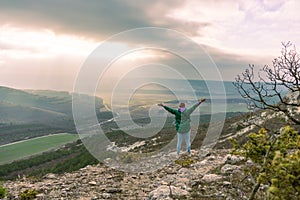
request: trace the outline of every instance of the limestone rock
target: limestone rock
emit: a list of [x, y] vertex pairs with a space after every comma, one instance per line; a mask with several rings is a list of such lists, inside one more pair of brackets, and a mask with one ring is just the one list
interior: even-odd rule
[[236, 164], [240, 162], [245, 160], [245, 158], [241, 156], [233, 155], [230, 154], [226, 155], [224, 159], [225, 159], [224, 162], [226, 164]]
[[221, 173], [223, 174], [237, 172], [235, 171], [240, 171], [241, 169], [241, 167], [237, 165], [225, 164], [221, 169]]
[[218, 181], [223, 178], [221, 175], [213, 174], [208, 174], [204, 175], [202, 179], [204, 182], [208, 182], [209, 183]]
[[90, 181], [88, 184], [92, 186], [96, 186], [97, 185], [96, 181]]
[[161, 186], [151, 192], [150, 191], [149, 198], [151, 200], [158, 200], [173, 199], [170, 197], [175, 196], [187, 196], [188, 194], [189, 193], [185, 190], [183, 190], [174, 186], [168, 186], [162, 185], [164, 186]]
[[[38, 193], [37, 199], [159, 199], [201, 199], [201, 195], [212, 196], [221, 195], [223, 199], [235, 199], [228, 190], [232, 189], [229, 177], [231, 172], [241, 171], [241, 166], [225, 163], [229, 154], [230, 150], [214, 150], [210, 149], [205, 157], [199, 158], [200, 153], [199, 150], [194, 150], [190, 158], [193, 159], [194, 163], [186, 167], [176, 164], [174, 160], [170, 162], [164, 167], [150, 173], [132, 173], [119, 171], [101, 164], [91, 166], [87, 166], [77, 171], [71, 173], [57, 174], [47, 174], [41, 179], [19, 179], [15, 181], [5, 181], [4, 186], [9, 190], [9, 195], [13, 199], [18, 199], [21, 191], [28, 189], [36, 189]], [[230, 157], [234, 162], [240, 158]], [[221, 167], [222, 174], [217, 174], [216, 168], [218, 172]], [[185, 159], [184, 156], [179, 159]]]
[[57, 178], [55, 174], [50, 173], [50, 174], [45, 175], [45, 178], [50, 179], [56, 179]]

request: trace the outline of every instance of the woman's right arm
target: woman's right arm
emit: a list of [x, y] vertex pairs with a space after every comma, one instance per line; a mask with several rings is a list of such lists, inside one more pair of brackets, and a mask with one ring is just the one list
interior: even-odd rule
[[176, 114], [177, 110], [171, 108], [162, 104], [163, 103], [158, 104], [158, 106], [160, 106], [164, 108], [166, 110], [172, 114]]

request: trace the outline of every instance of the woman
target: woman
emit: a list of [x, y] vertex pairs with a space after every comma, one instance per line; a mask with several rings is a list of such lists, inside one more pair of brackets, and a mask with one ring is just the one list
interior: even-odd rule
[[191, 120], [190, 121], [190, 116], [195, 109], [203, 102], [207, 99], [201, 99], [200, 101], [190, 108], [186, 110], [185, 103], [181, 102], [178, 109], [179, 110], [173, 109], [161, 103], [157, 105], [160, 106], [161, 106], [170, 113], [175, 115], [175, 126], [177, 133], [177, 156], [179, 156], [182, 142], [183, 135], [185, 138], [185, 139], [187, 150], [188, 155], [190, 156], [191, 145], [190, 142], [190, 134], [191, 128], [190, 124]]

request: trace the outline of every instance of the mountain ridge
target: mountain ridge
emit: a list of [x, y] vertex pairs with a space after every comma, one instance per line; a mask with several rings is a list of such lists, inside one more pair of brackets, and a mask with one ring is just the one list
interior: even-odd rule
[[[37, 137], [49, 134], [65, 132], [75, 133], [76, 131], [72, 111], [72, 97], [71, 93], [62, 91], [36, 90], [22, 90], [1, 86], [0, 87], [0, 123], [1, 129], [0, 136], [1, 138], [0, 145], [21, 140], [27, 138]], [[112, 117], [111, 113], [106, 109], [101, 98], [97, 97], [95, 99], [95, 109], [99, 121], [103, 121]]]

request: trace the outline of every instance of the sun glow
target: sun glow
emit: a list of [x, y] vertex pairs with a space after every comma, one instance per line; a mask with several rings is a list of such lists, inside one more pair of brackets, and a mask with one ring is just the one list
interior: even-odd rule
[[13, 27], [6, 25], [0, 27], [0, 57], [2, 62], [6, 61], [2, 59], [13, 59], [36, 58], [42, 58], [63, 55], [80, 55], [84, 56], [91, 52], [92, 49], [95, 48], [95, 42], [86, 40], [82, 38], [77, 37], [68, 35], [58, 35], [50, 30], [42, 30], [36, 31]]

